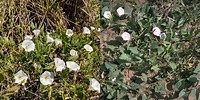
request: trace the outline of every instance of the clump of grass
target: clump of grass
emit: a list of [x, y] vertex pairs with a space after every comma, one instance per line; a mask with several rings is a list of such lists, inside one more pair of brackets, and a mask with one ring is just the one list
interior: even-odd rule
[[[98, 31], [91, 31], [91, 34], [82, 34], [83, 30], [81, 29], [86, 26], [87, 27], [93, 26], [97, 28], [99, 27], [98, 23], [99, 1], [93, 0], [81, 1], [83, 0], [38, 0], [34, 1], [28, 0], [22, 0], [18, 1], [14, 0], [2, 0], [0, 3], [0, 56], [0, 89], [0, 98], [3, 99], [78, 99], [83, 100], [98, 95], [98, 93], [90, 90], [88, 90], [90, 84], [89, 79], [94, 77], [94, 78], [98, 79], [98, 75], [99, 57], [99, 52]], [[80, 71], [76, 72], [76, 73], [67, 69], [66, 69], [61, 72], [55, 72], [54, 58], [56, 57], [62, 58], [65, 61], [74, 61], [78, 63], [81, 67]], [[21, 47], [21, 43], [23, 42], [25, 35], [33, 35], [33, 29], [40, 29], [40, 33], [39, 36], [34, 36], [32, 40], [35, 44], [35, 50], [31, 52], [27, 52]], [[54, 73], [54, 80], [53, 85], [45, 86], [40, 83], [39, 76], [45, 71], [50, 71]], [[22, 70], [28, 75], [28, 79], [24, 86], [14, 83], [14, 74], [20, 70]], [[47, 37], [46, 38], [47, 32], [50, 32], [50, 36], [55, 39], [56, 38], [62, 40], [62, 46], [58, 46], [54, 43], [46, 43]], [[89, 44], [93, 47], [94, 51], [90, 53], [85, 51], [83, 47], [85, 44]], [[69, 28], [74, 30], [74, 35], [71, 37], [67, 37], [65, 33]], [[71, 49], [77, 50], [79, 55], [78, 57], [72, 57], [69, 53]], [[35, 62], [38, 66], [38, 68], [34, 67]]]

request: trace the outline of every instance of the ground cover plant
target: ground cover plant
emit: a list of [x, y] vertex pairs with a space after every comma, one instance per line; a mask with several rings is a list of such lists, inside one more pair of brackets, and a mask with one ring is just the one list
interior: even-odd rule
[[[167, 100], [176, 99], [199, 100], [200, 87], [200, 54], [200, 20], [199, 16], [200, 4], [199, 0], [111, 0], [102, 0], [101, 16], [101, 20], [100, 22], [103, 28], [112, 30], [112, 34], [115, 34], [115, 38], [107, 42], [103, 52], [103, 57], [104, 63], [101, 68], [102, 73], [101, 76], [104, 80], [102, 84], [102, 94], [101, 99], [103, 100], [107, 99], [112, 100], [137, 100], [162, 99]], [[102, 34], [110, 34], [110, 31], [106, 31]]]
[[99, 51], [99, 40], [98, 36], [99, 32], [99, 26], [98, 22], [99, 18], [99, 6], [100, 4], [98, 0], [27, 0], [1, 0], [0, 3], [0, 100], [10, 99], [15, 100], [17, 99], [38, 100], [48, 99], [53, 100], [78, 100], [97, 99], [98, 95], [100, 92], [100, 87], [98, 74], [99, 60], [100, 62]]

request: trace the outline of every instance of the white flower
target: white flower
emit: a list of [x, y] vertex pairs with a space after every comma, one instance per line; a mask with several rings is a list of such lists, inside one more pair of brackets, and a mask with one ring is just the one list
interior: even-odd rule
[[83, 27], [83, 33], [86, 34], [90, 34], [91, 33], [89, 28], [85, 27]]
[[33, 41], [29, 39], [25, 39], [22, 43], [22, 47], [24, 48], [26, 52], [34, 51], [35, 47], [35, 45]]
[[112, 16], [111, 12], [109, 11], [105, 11], [103, 15], [105, 18], [110, 19]]
[[95, 30], [95, 27], [91, 26], [90, 25], [91, 30]]
[[120, 6], [117, 10], [118, 15], [121, 16], [125, 14], [124, 9], [121, 7]]
[[175, 32], [175, 35], [178, 35], [180, 33]]
[[66, 34], [69, 38], [70, 37], [73, 35], [73, 30], [69, 29], [66, 30]]
[[55, 39], [55, 44], [58, 45], [62, 45], [62, 41], [59, 39]]
[[19, 71], [15, 74], [14, 73], [15, 83], [16, 83], [24, 85], [26, 82], [28, 78], [27, 74], [25, 73], [21, 70]]
[[131, 35], [127, 32], [123, 32], [121, 36], [122, 37], [124, 41], [129, 41], [131, 39]]
[[112, 82], [116, 81], [116, 78], [114, 78], [113, 77]]
[[35, 33], [33, 34], [37, 36], [40, 34], [40, 30], [38, 29], [36, 29], [31, 32]]
[[66, 68], [65, 63], [62, 59], [58, 58], [54, 58], [55, 68], [56, 66], [56, 71], [61, 71], [65, 69]]
[[37, 63], [34, 63], [33, 65], [35, 69], [38, 67]]
[[101, 32], [101, 28], [98, 28], [97, 31], [100, 32]]
[[161, 39], [165, 40], [167, 36], [166, 35], [165, 33], [161, 33], [160, 35], [160, 39]]
[[85, 50], [91, 52], [93, 51], [93, 49], [90, 45], [86, 44], [87, 45], [84, 45]]
[[50, 43], [54, 42], [54, 39], [48, 35], [50, 34], [48, 32], [46, 36], [47, 36], [47, 43], [49, 43], [50, 41]]
[[49, 72], [50, 71], [45, 71], [40, 77], [40, 82], [44, 85], [51, 85], [53, 83], [54, 79], [53, 73]]
[[158, 27], [154, 27], [152, 30], [154, 35], [156, 36], [160, 36], [161, 32], [161, 31]]
[[70, 55], [73, 56], [78, 56], [78, 52], [77, 51], [72, 49], [71, 51], [70, 49]]
[[90, 84], [91, 88], [99, 93], [100, 93], [100, 84], [96, 79], [92, 78], [90, 80]]
[[68, 61], [66, 62], [67, 68], [69, 68], [71, 70], [76, 71], [80, 69], [80, 67], [76, 62], [72, 61]]
[[33, 35], [27, 35], [26, 34], [25, 39], [32, 39], [33, 37]]

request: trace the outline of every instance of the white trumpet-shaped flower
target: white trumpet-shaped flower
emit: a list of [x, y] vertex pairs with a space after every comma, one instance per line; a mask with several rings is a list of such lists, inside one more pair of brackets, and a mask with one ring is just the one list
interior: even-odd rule
[[37, 36], [40, 34], [40, 30], [38, 29], [36, 29], [32, 31], [36, 37]]
[[70, 49], [70, 55], [73, 56], [78, 56], [78, 52], [77, 51], [72, 49], [71, 51]]
[[118, 15], [121, 16], [125, 14], [124, 9], [121, 7], [120, 6], [117, 10]]
[[45, 71], [40, 77], [40, 82], [44, 85], [51, 85], [53, 83], [54, 79], [53, 73], [48, 71]]
[[127, 32], [123, 32], [121, 36], [122, 37], [124, 41], [129, 41], [131, 39], [131, 35]]
[[161, 33], [160, 35], [160, 39], [161, 39], [165, 40], [167, 36], [166, 35], [165, 33]]
[[61, 71], [65, 69], [66, 68], [65, 63], [62, 59], [58, 58], [54, 58], [55, 68], [56, 66], [56, 71]]
[[90, 34], [91, 33], [89, 28], [85, 27], [83, 27], [83, 33], [86, 34]]
[[93, 49], [90, 45], [86, 44], [87, 45], [84, 45], [85, 50], [91, 52], [93, 51]]
[[80, 69], [80, 67], [76, 62], [72, 61], [67, 61], [66, 64], [67, 68], [69, 68], [71, 70], [76, 71]]
[[161, 31], [158, 27], [154, 27], [152, 30], [154, 35], [156, 36], [160, 36], [161, 32]]
[[105, 11], [103, 15], [105, 18], [110, 19], [112, 16], [111, 12], [109, 11]]
[[66, 30], [66, 34], [69, 38], [70, 37], [73, 35], [73, 30], [69, 29]]
[[95, 30], [95, 27], [91, 26], [90, 25], [91, 30]]
[[26, 82], [28, 78], [27, 74], [25, 73], [21, 70], [19, 71], [15, 74], [14, 75], [15, 83], [22, 84], [23, 86]]
[[116, 81], [116, 78], [114, 78], [113, 77], [112, 82]]
[[101, 28], [98, 28], [97, 31], [100, 32], [101, 32]]
[[62, 41], [59, 39], [55, 39], [55, 44], [58, 45], [62, 45]]
[[34, 42], [30, 39], [25, 39], [22, 43], [22, 47], [24, 48], [26, 52], [34, 51], [35, 47], [35, 46]]
[[90, 86], [93, 90], [98, 92], [99, 94], [100, 92], [100, 84], [96, 79], [92, 78], [90, 80]]
[[49, 32], [46, 36], [47, 36], [47, 43], [51, 43], [55, 41], [54, 40], [53, 38], [49, 36]]

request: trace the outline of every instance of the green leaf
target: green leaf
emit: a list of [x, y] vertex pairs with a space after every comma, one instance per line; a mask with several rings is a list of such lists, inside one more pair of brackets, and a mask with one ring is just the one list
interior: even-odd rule
[[107, 99], [111, 99], [115, 97], [116, 97], [116, 90], [111, 91], [108, 95], [107, 98]]
[[157, 84], [155, 87], [155, 92], [157, 93], [166, 94], [165, 84], [163, 83], [159, 83], [161, 84]]
[[105, 62], [105, 67], [110, 70], [112, 71], [116, 69], [117, 65], [110, 62]]
[[193, 82], [198, 82], [199, 81], [197, 75], [194, 74], [192, 75], [188, 78], [187, 79], [188, 81]]
[[124, 13], [130, 16], [132, 15], [132, 12], [133, 8], [129, 7], [125, 7], [124, 11], [126, 12]]
[[103, 15], [105, 11], [110, 11], [108, 7], [109, 6], [106, 6], [102, 8], [101, 11], [102, 11], [101, 15]]
[[192, 93], [190, 93], [193, 98], [193, 100], [198, 100], [199, 96], [199, 94], [197, 94], [197, 92], [195, 88], [193, 88], [191, 92]]
[[130, 85], [133, 90], [137, 90], [141, 88], [140, 84], [135, 83], [131, 83]]
[[159, 48], [158, 46], [158, 55], [160, 55], [163, 51], [164, 53], [164, 48], [160, 46]]
[[114, 71], [111, 71], [108, 76], [108, 77], [113, 78], [117, 77], [120, 73], [120, 71], [118, 70]]
[[194, 73], [196, 73], [200, 72], [200, 66], [197, 66], [194, 71]]
[[113, 52], [114, 50], [116, 47], [117, 46], [109, 45], [108, 44], [108, 48], [112, 50]]
[[151, 49], [155, 49], [159, 47], [157, 42], [155, 41], [153, 42], [152, 42], [150, 47]]
[[157, 67], [159, 66], [157, 65], [155, 65], [151, 67], [151, 70], [157, 71], [161, 69]]
[[1, 73], [0, 76], [0, 82], [4, 80], [4, 77]]
[[174, 62], [170, 62], [169, 64], [172, 69], [175, 70], [176, 68], [176, 64]]
[[119, 59], [123, 60], [130, 61], [131, 59], [130, 55], [124, 53], [120, 55]]
[[142, 75], [144, 79], [145, 83], [147, 83], [148, 76], [144, 73], [142, 73]]
[[129, 50], [134, 54], [138, 54], [139, 52], [137, 47], [128, 47], [128, 51]]
[[179, 92], [179, 96], [178, 97], [179, 99], [185, 95], [187, 93], [185, 91], [187, 90], [183, 89]]
[[178, 26], [176, 27], [181, 28], [179, 27], [183, 26], [184, 22], [185, 24], [185, 19], [183, 18], [181, 18], [178, 23]]
[[185, 86], [185, 79], [182, 79], [178, 81], [175, 85], [175, 90], [177, 91], [183, 89]]

